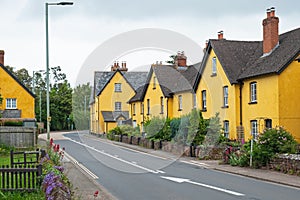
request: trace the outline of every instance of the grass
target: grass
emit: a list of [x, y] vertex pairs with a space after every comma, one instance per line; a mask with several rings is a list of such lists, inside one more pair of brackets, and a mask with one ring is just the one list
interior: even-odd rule
[[[20, 192], [16, 191], [12, 192], [4, 192], [0, 191], [0, 199], [7, 200], [5, 199], [9, 200], [13, 199], [14, 200], [44, 200], [45, 198], [45, 196], [41, 189], [35, 192], [29, 192], [31, 193], [25, 192]], [[3, 165], [10, 165], [10, 150], [12, 150], [12, 148], [6, 146], [1, 144], [0, 147], [0, 167]], [[34, 155], [30, 155], [29, 157], [34, 157]], [[0, 175], [0, 180], [1, 178], [1, 173]], [[20, 159], [21, 161], [21, 158]]]

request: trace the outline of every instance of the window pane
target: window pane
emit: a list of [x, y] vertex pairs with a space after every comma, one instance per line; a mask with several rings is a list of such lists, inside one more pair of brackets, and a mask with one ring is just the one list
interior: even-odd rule
[[224, 106], [228, 106], [228, 86], [224, 86], [223, 89], [224, 103], [223, 101], [224, 105]]
[[251, 83], [250, 87], [251, 93], [250, 91], [251, 96], [250, 99], [251, 97], [251, 102], [256, 102], [257, 100], [257, 89], [256, 85], [257, 87], [256, 83]]
[[182, 95], [179, 95], [178, 99], [179, 103], [178, 101], [179, 105], [179, 110], [182, 110]]
[[202, 93], [202, 109], [205, 110], [206, 110], [206, 90], [203, 90]]
[[213, 57], [212, 60], [212, 74], [216, 74], [217, 73], [216, 62], [216, 57]]
[[121, 83], [115, 83], [115, 92], [121, 92], [122, 91], [121, 88]]
[[121, 107], [121, 102], [115, 102], [115, 111], [121, 111], [122, 110]]
[[16, 98], [8, 98], [10, 99], [6, 99], [6, 109], [16, 109], [17, 107], [17, 102]]

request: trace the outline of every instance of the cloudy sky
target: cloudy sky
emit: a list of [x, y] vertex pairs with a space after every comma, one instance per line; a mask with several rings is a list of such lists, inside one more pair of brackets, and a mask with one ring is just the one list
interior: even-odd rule
[[[50, 66], [61, 66], [71, 84], [76, 84], [78, 78], [83, 75], [79, 73], [83, 65], [95, 49], [112, 38], [129, 31], [148, 28], [165, 29], [184, 35], [202, 47], [204, 47], [205, 41], [209, 39], [217, 38], [217, 32], [223, 30], [225, 39], [236, 40], [262, 40], [262, 19], [266, 17], [266, 9], [275, 6], [276, 14], [280, 19], [279, 32], [283, 33], [299, 27], [300, 12], [299, 11], [299, 0], [218, 0], [214, 1], [190, 0], [87, 0], [73, 0], [74, 6], [49, 6], [49, 24]], [[25, 68], [31, 73], [35, 70], [45, 69], [46, 58], [45, 37], [45, 0], [0, 0], [0, 16], [1, 20], [0, 49], [5, 50], [5, 65], [10, 65], [16, 69]], [[135, 65], [145, 65], [153, 63], [157, 60], [165, 61], [170, 53], [165, 51], [158, 52], [144, 53], [140, 52], [126, 56], [115, 55], [116, 59], [127, 60], [127, 65], [130, 70]], [[98, 63], [94, 63], [96, 69], [103, 70], [108, 63], [101, 63], [101, 58]], [[119, 48], [115, 43], [111, 48]], [[198, 54], [200, 61], [202, 53]], [[54, 0], [46, 2], [60, 2]]]

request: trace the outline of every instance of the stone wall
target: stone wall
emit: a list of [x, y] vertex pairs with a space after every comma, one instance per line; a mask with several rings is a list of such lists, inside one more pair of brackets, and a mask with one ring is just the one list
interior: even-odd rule
[[270, 162], [269, 167], [271, 169], [285, 173], [292, 174], [300, 176], [300, 154], [289, 154], [291, 155], [286, 154], [283, 154], [279, 155]]
[[35, 146], [37, 142], [37, 139], [36, 128], [22, 127], [14, 127], [4, 126], [0, 126], [0, 143], [7, 144], [5, 145], [13, 146], [17, 148], [26, 148]]

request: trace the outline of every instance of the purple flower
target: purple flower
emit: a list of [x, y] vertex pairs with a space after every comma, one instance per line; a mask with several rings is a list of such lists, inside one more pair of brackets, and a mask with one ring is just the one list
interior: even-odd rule
[[64, 170], [64, 167], [62, 166], [55, 166], [53, 167], [61, 172], [65, 171]]

